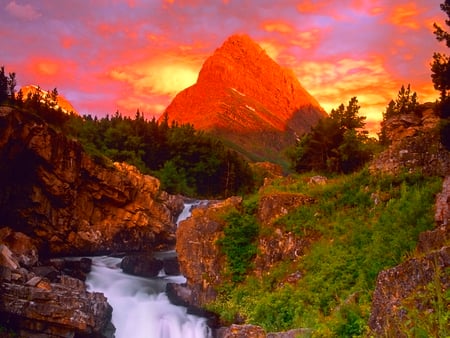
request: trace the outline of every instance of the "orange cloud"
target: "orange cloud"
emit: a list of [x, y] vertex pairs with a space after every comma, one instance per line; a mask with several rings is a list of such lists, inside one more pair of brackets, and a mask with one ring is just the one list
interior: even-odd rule
[[294, 28], [290, 25], [284, 22], [276, 21], [270, 21], [262, 24], [263, 29], [268, 32], [276, 32], [284, 34], [291, 33], [292, 33], [293, 29]]
[[318, 29], [314, 29], [310, 31], [300, 32], [299, 32], [295, 38], [290, 41], [292, 45], [295, 45], [300, 47], [304, 49], [310, 49], [315, 46], [320, 42], [318, 36], [320, 32]]
[[326, 3], [314, 1], [315, 0], [301, 0], [297, 6], [297, 10], [301, 13], [309, 14], [320, 13], [322, 10], [326, 5]]
[[350, 58], [339, 60], [335, 62], [325, 61], [303, 62], [294, 68], [295, 72], [303, 86], [318, 100], [327, 112], [337, 107], [342, 103], [347, 104], [351, 97], [357, 96], [361, 108], [360, 111], [361, 115], [366, 116], [368, 125], [376, 129], [370, 130], [373, 136], [379, 128], [379, 123], [381, 119], [382, 113], [390, 100], [396, 96], [401, 84], [386, 71], [383, 57], [373, 57], [366, 59], [356, 59]]
[[421, 28], [418, 22], [419, 9], [415, 3], [411, 2], [403, 5], [398, 6], [393, 9], [391, 14], [388, 20], [395, 25], [403, 27], [414, 30]]
[[[117, 104], [128, 111], [132, 111], [138, 107], [143, 110], [157, 112], [161, 113], [170, 102], [170, 98], [172, 98], [180, 91], [192, 85], [196, 82], [201, 66], [203, 58], [192, 56], [177, 56], [176, 51], [169, 53], [165, 53], [146, 59], [125, 65], [112, 68], [108, 73], [110, 79], [124, 83], [127, 89], [126, 95], [122, 95], [117, 101]], [[162, 101], [149, 102], [155, 97], [160, 98], [162, 97]]]
[[41, 60], [43, 61], [39, 61], [34, 64], [34, 68], [35, 70], [39, 75], [50, 76], [56, 75], [59, 71], [60, 67], [58, 63], [54, 61], [48, 60]]

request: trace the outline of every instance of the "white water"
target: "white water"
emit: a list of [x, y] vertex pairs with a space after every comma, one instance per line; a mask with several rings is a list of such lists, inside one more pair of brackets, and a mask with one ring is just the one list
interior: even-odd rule
[[[206, 323], [206, 319], [188, 314], [186, 307], [176, 306], [170, 303], [165, 292], [165, 286], [168, 282], [183, 283], [186, 279], [182, 276], [166, 276], [162, 273], [156, 278], [145, 278], [124, 274], [120, 268], [120, 258], [104, 257], [94, 257], [91, 272], [87, 278], [86, 284], [90, 290], [104, 293], [113, 308], [112, 322], [116, 328], [115, 338], [203, 338], [212, 336]], [[193, 204], [186, 204], [185, 209], [177, 222], [190, 216], [190, 209]]]

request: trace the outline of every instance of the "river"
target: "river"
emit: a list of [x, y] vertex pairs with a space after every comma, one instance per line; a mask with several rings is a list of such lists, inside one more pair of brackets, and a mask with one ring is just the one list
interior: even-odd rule
[[[116, 328], [115, 338], [199, 338], [212, 337], [205, 318], [188, 314], [186, 307], [176, 306], [170, 303], [165, 292], [166, 283], [184, 283], [186, 279], [182, 276], [167, 276], [162, 272], [155, 278], [144, 278], [130, 275], [123, 273], [120, 267], [121, 258], [104, 256], [100, 257], [93, 257], [92, 269], [87, 278], [86, 283], [90, 291], [95, 291], [104, 293], [113, 308], [112, 322]], [[178, 222], [190, 216], [190, 208], [193, 204], [186, 204], [185, 208], [179, 218]], [[168, 252], [169, 255], [174, 253]]]

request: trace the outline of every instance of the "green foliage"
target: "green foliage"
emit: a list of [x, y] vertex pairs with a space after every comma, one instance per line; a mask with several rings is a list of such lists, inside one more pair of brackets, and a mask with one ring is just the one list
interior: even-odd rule
[[362, 167], [370, 158], [373, 152], [372, 141], [367, 137], [368, 132], [363, 129], [365, 117], [359, 116], [359, 105], [355, 96], [349, 102], [346, 108], [342, 103], [336, 110], [332, 110], [329, 117], [321, 119], [315, 127], [308, 133], [301, 138], [295, 148], [288, 153], [291, 158], [293, 168], [298, 172], [315, 170], [321, 172], [348, 173], [352, 172]]
[[[405, 174], [394, 176], [371, 176], [366, 169], [351, 175], [331, 178], [325, 186], [309, 186], [303, 183], [304, 179], [300, 177], [289, 187], [282, 188], [304, 193], [316, 199], [318, 203], [300, 207], [277, 221], [276, 226], [301, 236], [307, 236], [312, 232], [320, 234], [320, 239], [314, 243], [307, 254], [297, 261], [279, 263], [260, 278], [249, 276], [241, 283], [221, 289], [220, 296], [210, 307], [231, 319], [236, 317], [245, 318], [246, 322], [263, 326], [269, 332], [305, 327], [313, 329], [315, 336], [351, 337], [364, 335], [371, 307], [371, 297], [378, 272], [398, 264], [414, 250], [420, 232], [434, 227], [433, 212], [434, 197], [441, 187], [441, 178], [425, 178], [418, 174]], [[285, 279], [292, 274], [300, 274], [301, 278], [294, 284], [286, 284]]]
[[400, 88], [396, 101], [392, 100], [387, 107], [385, 112], [383, 114], [383, 120], [386, 120], [394, 116], [405, 114], [415, 113], [419, 105], [416, 92], [411, 92], [410, 83], [405, 89], [404, 85]]
[[226, 217], [227, 225], [224, 229], [224, 235], [218, 242], [222, 252], [227, 258], [228, 268], [233, 282], [239, 282], [243, 280], [247, 271], [251, 266], [251, 262], [256, 254], [256, 245], [254, 242], [258, 234], [259, 228], [258, 224], [254, 216], [247, 214], [242, 215], [236, 211], [231, 211]]
[[[433, 281], [419, 290], [402, 302], [402, 306], [405, 311], [406, 318], [403, 322], [402, 329], [408, 336], [415, 337], [448, 337], [450, 333], [450, 289], [444, 289], [441, 279], [444, 280], [450, 275], [450, 268], [442, 269], [436, 261], [434, 264], [435, 271]], [[422, 309], [427, 309], [424, 311], [417, 308], [416, 304], [421, 304]]]

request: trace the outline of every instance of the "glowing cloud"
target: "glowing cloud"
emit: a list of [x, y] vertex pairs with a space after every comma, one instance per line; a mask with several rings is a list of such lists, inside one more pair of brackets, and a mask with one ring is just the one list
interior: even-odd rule
[[389, 19], [393, 24], [415, 30], [419, 29], [420, 26], [418, 22], [417, 18], [419, 11], [415, 3], [406, 3], [408, 4], [398, 6], [394, 8], [391, 15]]

